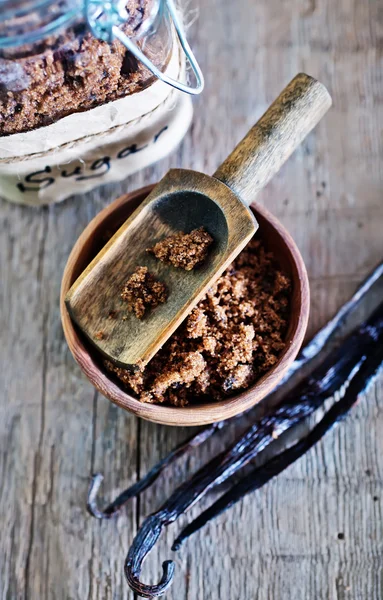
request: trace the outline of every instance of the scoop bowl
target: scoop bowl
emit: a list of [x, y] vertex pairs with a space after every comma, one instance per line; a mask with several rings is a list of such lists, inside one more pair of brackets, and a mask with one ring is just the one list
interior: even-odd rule
[[100, 354], [81, 332], [72, 320], [65, 304], [65, 298], [72, 285], [106, 243], [108, 235], [115, 232], [151, 191], [154, 186], [149, 186], [118, 198], [95, 217], [86, 228], [77, 241], [69, 257], [62, 279], [60, 305], [64, 334], [71, 352], [80, 367], [94, 387], [110, 401], [142, 418], [159, 424], [182, 426], [198, 426], [230, 418], [252, 407], [272, 391], [284, 375], [294, 360], [302, 344], [307, 327], [309, 312], [309, 285], [306, 269], [300, 253], [290, 234], [273, 215], [257, 203], [252, 204], [251, 208], [259, 225], [259, 234], [268, 250], [272, 251], [282, 270], [292, 279], [292, 289], [289, 324], [286, 336], [286, 345], [277, 362], [266, 374], [246, 390], [217, 402], [198, 404], [181, 408], [162, 405], [142, 403], [117, 384], [112, 375], [104, 369]]

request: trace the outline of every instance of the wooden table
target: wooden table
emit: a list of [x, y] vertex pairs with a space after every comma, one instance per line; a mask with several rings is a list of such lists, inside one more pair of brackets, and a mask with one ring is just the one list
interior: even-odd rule
[[[301, 69], [323, 80], [333, 94], [335, 107], [259, 198], [281, 219], [294, 236], [305, 258], [312, 285], [311, 333], [329, 318], [383, 253], [382, 151], [383, 91], [381, 39], [383, 6], [376, 0], [293, 0], [284, 3], [277, 0], [198, 0], [199, 17], [189, 34], [206, 76], [206, 91], [196, 102], [193, 126], [176, 154], [118, 185], [112, 185], [52, 207], [35, 210], [1, 203], [1, 357], [2, 389], [0, 465], [0, 600], [101, 600], [134, 598], [125, 585], [122, 567], [124, 556], [143, 517], [156, 508], [179, 481], [233, 437], [236, 425], [225, 436], [219, 435], [189, 459], [181, 461], [147, 493], [129, 505], [119, 520], [100, 523], [85, 513], [85, 496], [91, 472], [105, 473], [105, 501], [134, 481], [189, 432], [184, 429], [162, 427], [141, 421], [112, 405], [92, 388], [70, 356], [62, 334], [59, 315], [59, 290], [62, 271], [74, 242], [90, 219], [116, 196], [158, 179], [169, 167], [184, 166], [211, 173], [284, 86]], [[383, 398], [381, 377], [346, 421], [286, 472], [192, 538], [176, 558], [176, 579], [166, 598], [177, 600], [312, 599], [381, 600], [383, 591]], [[171, 527], [145, 567], [144, 578], [152, 584], [159, 579], [161, 560], [171, 557], [170, 545], [180, 524]]]

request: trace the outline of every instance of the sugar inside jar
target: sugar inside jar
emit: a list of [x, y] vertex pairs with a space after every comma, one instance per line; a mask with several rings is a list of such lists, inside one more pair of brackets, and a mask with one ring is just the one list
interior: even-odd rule
[[[155, 79], [152, 73], [130, 53], [120, 41], [114, 40], [110, 43], [96, 38], [89, 29], [86, 19], [77, 0], [51, 3], [49, 8], [37, 8], [27, 13], [9, 10], [9, 19], [3, 13], [0, 24], [0, 38], [4, 41], [0, 50], [0, 136], [29, 131], [50, 124], [67, 115], [84, 111], [144, 89]], [[126, 0], [127, 19], [121, 28], [128, 37], [136, 37], [139, 45], [145, 45], [147, 54], [158, 68], [164, 69], [169, 61], [172, 47], [172, 37], [170, 23], [161, 17], [156, 8], [157, 0]], [[140, 33], [145, 27], [145, 35]], [[51, 29], [52, 33], [43, 35]], [[66, 25], [60, 27], [60, 21]]]
[[[185, 56], [180, 43], [184, 38], [180, 14], [171, 0], [57, 0], [48, 3], [35, 0], [4, 0], [0, 17], [0, 195], [12, 201], [27, 204], [43, 204], [61, 200], [70, 195], [87, 191], [100, 184], [119, 180], [161, 158], [173, 150], [185, 134], [190, 124], [192, 113], [190, 97], [182, 92], [198, 93], [202, 88], [201, 82], [194, 88], [185, 84]], [[191, 50], [187, 57], [197, 68], [198, 78], [200, 73]]]

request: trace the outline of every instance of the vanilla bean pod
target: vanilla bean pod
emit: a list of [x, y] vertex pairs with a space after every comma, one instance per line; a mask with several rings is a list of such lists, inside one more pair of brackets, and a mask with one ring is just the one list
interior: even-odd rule
[[218, 516], [234, 505], [250, 493], [260, 488], [302, 456], [329, 431], [332, 427], [340, 422], [357, 401], [360, 394], [366, 391], [368, 387], [382, 368], [383, 362], [383, 347], [381, 343], [370, 355], [366, 355], [361, 361], [357, 373], [346, 390], [342, 399], [337, 401], [307, 436], [271, 459], [261, 466], [256, 468], [242, 479], [208, 508], [199, 515], [196, 519], [186, 526], [173, 543], [172, 550], [177, 551], [188, 538]]
[[[182, 456], [208, 439], [212, 434], [226, 426], [228, 421], [223, 421], [205, 427], [180, 444], [158, 463], [140, 480], [122, 492], [103, 510], [98, 509], [97, 496], [103, 477], [100, 473], [93, 475], [90, 483], [87, 501], [87, 510], [93, 516], [100, 519], [108, 519], [118, 515], [123, 505], [130, 499], [138, 495], [152, 484], [166, 468], [178, 458]], [[347, 317], [358, 305], [373, 285], [383, 274], [383, 260], [374, 268], [360, 285], [350, 300], [345, 303], [331, 320], [305, 345], [281, 382], [277, 387], [286, 382], [294, 373], [312, 360], [318, 354], [333, 335], [338, 332]]]
[[222, 426], [224, 422], [218, 422], [205, 427], [178, 445], [167, 455], [160, 461], [142, 478], [117, 496], [104, 510], [100, 510], [97, 505], [97, 494], [103, 479], [102, 474], [96, 474], [92, 476], [88, 492], [87, 503], [87, 510], [93, 516], [99, 519], [109, 519], [118, 515], [122, 507], [131, 498], [135, 497], [150, 486], [158, 478], [162, 471], [176, 459], [180, 457], [193, 448], [198, 446], [205, 441]]
[[164, 561], [163, 566], [163, 573], [160, 583], [154, 586], [143, 584], [139, 579], [143, 561], [158, 539], [163, 528], [173, 522], [203, 496], [212, 486], [222, 482], [244, 466], [274, 441], [275, 434], [279, 436], [288, 429], [302, 422], [325, 402], [342, 389], [356, 374], [361, 361], [366, 354], [377, 342], [383, 331], [383, 305], [381, 305], [370, 319], [350, 335], [339, 348], [333, 350], [323, 364], [316, 368], [309, 379], [300, 383], [292, 389], [274, 413], [265, 417], [251, 427], [229, 448], [214, 458], [174, 491], [170, 497], [158, 511], [147, 518], [139, 529], [127, 556], [125, 564], [125, 574], [130, 587], [141, 596], [150, 597], [162, 594], [170, 584], [173, 576], [174, 568], [172, 561]]
[[317, 356], [324, 347], [327, 342], [339, 331], [349, 315], [355, 310], [371, 288], [383, 275], [383, 261], [380, 261], [361, 283], [351, 298], [345, 303], [340, 308], [337, 312], [314, 336], [301, 350], [296, 359], [289, 369], [287, 373], [278, 384], [276, 389], [285, 383], [291, 376]]

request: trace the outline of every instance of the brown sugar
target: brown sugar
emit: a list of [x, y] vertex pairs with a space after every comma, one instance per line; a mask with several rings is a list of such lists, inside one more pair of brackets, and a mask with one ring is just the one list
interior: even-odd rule
[[146, 267], [137, 267], [126, 283], [121, 294], [122, 299], [126, 301], [129, 312], [134, 312], [137, 318], [141, 319], [148, 308], [155, 308], [158, 304], [166, 302], [167, 296], [166, 285], [159, 281], [150, 273]]
[[172, 265], [177, 268], [182, 268], [188, 271], [203, 263], [208, 253], [208, 250], [213, 241], [213, 239], [203, 226], [186, 234], [183, 232], [179, 232], [160, 241], [152, 248], [146, 250], [152, 253], [161, 261]]
[[275, 364], [284, 348], [289, 315], [291, 286], [289, 278], [281, 271], [272, 254], [266, 250], [260, 240], [253, 239], [211, 288], [182, 324], [150, 362], [133, 373], [105, 362], [106, 368], [114, 373], [129, 391], [134, 393], [142, 402], [165, 403], [180, 406], [205, 401], [218, 400], [249, 387]]
[[[140, 91], [152, 84], [155, 78], [117, 39], [110, 43], [96, 38], [90, 31], [79, 11], [79, 19], [65, 29], [32, 43], [0, 50], [0, 136], [23, 132], [48, 125], [70, 114], [85, 111], [100, 105]], [[134, 37], [141, 26], [153, 12], [154, 0], [126, 0], [127, 20], [120, 29], [129, 37]], [[30, 22], [33, 17], [26, 15], [24, 19], [8, 19], [0, 25], [0, 37], [30, 31], [35, 24]], [[149, 43], [144, 51], [160, 70], [165, 69], [170, 57], [170, 44], [164, 44], [151, 51]], [[144, 42], [139, 39], [136, 43], [141, 47]]]

